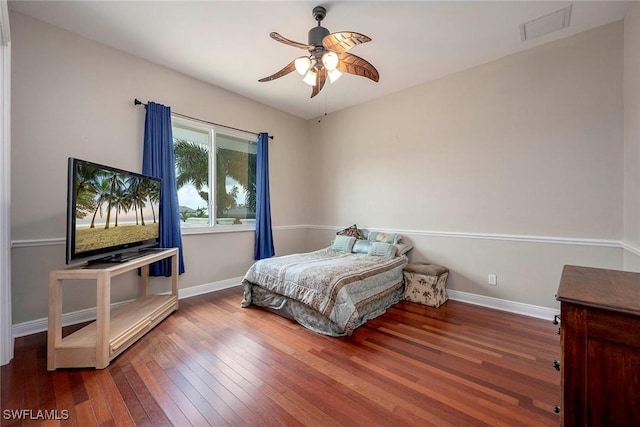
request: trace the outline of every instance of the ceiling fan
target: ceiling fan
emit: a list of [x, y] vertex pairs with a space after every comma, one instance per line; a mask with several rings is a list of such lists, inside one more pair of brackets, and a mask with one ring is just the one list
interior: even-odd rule
[[263, 82], [270, 81], [284, 76], [295, 70], [300, 74], [304, 76], [303, 81], [313, 87], [311, 97], [312, 98], [318, 94], [324, 86], [327, 76], [332, 83], [343, 73], [348, 73], [368, 78], [376, 82], [379, 82], [379, 74], [375, 67], [367, 61], [347, 52], [354, 46], [371, 41], [371, 37], [358, 33], [349, 31], [330, 33], [328, 29], [321, 26], [322, 21], [326, 15], [326, 9], [321, 6], [315, 6], [312, 13], [318, 24], [308, 32], [308, 44], [301, 43], [290, 40], [275, 32], [270, 33], [270, 37], [279, 42], [308, 51], [308, 55], [300, 56], [275, 73], [258, 81]]

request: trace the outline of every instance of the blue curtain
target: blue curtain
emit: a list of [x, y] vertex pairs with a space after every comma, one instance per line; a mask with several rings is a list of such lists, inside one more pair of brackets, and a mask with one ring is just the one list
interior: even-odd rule
[[[179, 208], [175, 172], [175, 166], [170, 107], [148, 101], [146, 112], [142, 170], [143, 174], [161, 178], [160, 223], [160, 239], [159, 248], [179, 248], [179, 275], [185, 272], [183, 256], [181, 237]], [[165, 259], [150, 265], [149, 273], [153, 276], [171, 276], [171, 259]]]
[[269, 139], [267, 133], [260, 133], [258, 137], [257, 148], [257, 159], [256, 172], [257, 176], [256, 185], [256, 221], [255, 236], [254, 259], [257, 260], [272, 257], [275, 253], [273, 241], [270, 207], [268, 156], [268, 143]]

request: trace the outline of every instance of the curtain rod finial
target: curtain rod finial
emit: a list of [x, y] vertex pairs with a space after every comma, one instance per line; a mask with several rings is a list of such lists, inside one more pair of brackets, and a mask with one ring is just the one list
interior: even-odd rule
[[139, 99], [135, 98], [134, 101], [134, 105], [141, 105], [143, 104]]

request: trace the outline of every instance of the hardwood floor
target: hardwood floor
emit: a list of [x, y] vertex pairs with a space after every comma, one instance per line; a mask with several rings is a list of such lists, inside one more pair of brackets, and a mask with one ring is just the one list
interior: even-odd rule
[[559, 426], [559, 417], [551, 411], [560, 399], [560, 375], [551, 365], [559, 356], [559, 336], [552, 322], [450, 301], [437, 309], [406, 302], [395, 305], [382, 316], [367, 323], [348, 338], [330, 338], [308, 331], [295, 323], [259, 308], [240, 308], [241, 288], [235, 288], [181, 300], [178, 310], [102, 370], [86, 369], [60, 369], [51, 373], [46, 370], [46, 333], [41, 333], [16, 339], [14, 360], [1, 369], [2, 425], [149, 426], [226, 425], [241, 426], [306, 425], [429, 426]]

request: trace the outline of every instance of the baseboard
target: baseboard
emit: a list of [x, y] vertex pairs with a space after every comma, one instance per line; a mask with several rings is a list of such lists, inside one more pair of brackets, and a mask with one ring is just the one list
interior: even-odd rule
[[[449, 289], [447, 291], [450, 299], [495, 309], [519, 314], [537, 318], [552, 320], [555, 314], [559, 314], [559, 310], [512, 301], [463, 292]], [[179, 299], [182, 299], [239, 286], [243, 280], [242, 276], [195, 286], [179, 290]], [[48, 318], [43, 318], [12, 325], [12, 336], [16, 338], [45, 331], [48, 329]], [[62, 325], [67, 326], [79, 323], [95, 320], [97, 311], [94, 307], [63, 314], [62, 319]], [[111, 304], [111, 310], [115, 309], [130, 302], [130, 300]]]
[[[41, 332], [48, 330], [48, 318], [41, 318], [12, 325], [12, 336], [15, 338]], [[94, 320], [96, 319], [96, 307], [90, 308], [62, 314], [62, 326], [67, 326]], [[111, 304], [111, 311], [130, 302], [130, 300], [120, 302]]]
[[184, 289], [180, 289], [178, 293], [180, 299], [186, 298], [229, 288], [240, 285], [244, 277], [237, 277], [235, 278], [227, 279], [220, 281], [189, 287]]
[[[233, 287], [241, 284], [243, 277], [238, 277], [191, 287], [183, 289], [179, 289], [178, 294], [179, 299], [182, 299], [203, 294]], [[42, 318], [12, 325], [11, 331], [13, 338], [20, 337], [46, 331], [48, 330], [48, 318]], [[62, 326], [67, 326], [85, 322], [96, 320], [96, 307], [62, 314]], [[132, 299], [111, 304], [111, 310], [113, 310], [132, 301]]]
[[542, 319], [553, 320], [554, 316], [559, 314], [560, 310], [513, 301], [501, 299], [454, 290], [446, 289], [450, 299], [458, 301], [486, 307], [498, 310], [505, 311]]

